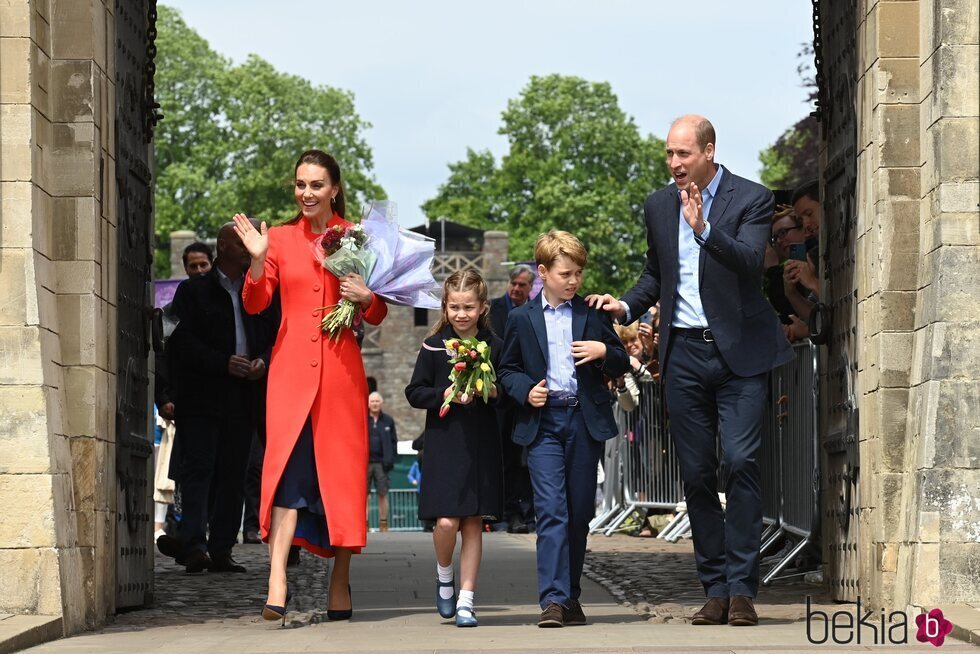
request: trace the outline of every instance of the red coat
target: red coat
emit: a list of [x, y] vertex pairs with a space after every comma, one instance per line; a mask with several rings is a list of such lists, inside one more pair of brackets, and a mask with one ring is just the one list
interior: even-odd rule
[[[340, 300], [338, 279], [314, 259], [312, 243], [319, 235], [311, 231], [307, 219], [301, 218], [298, 223], [270, 228], [264, 276], [257, 282], [247, 273], [242, 293], [244, 309], [251, 314], [267, 308], [278, 285], [283, 315], [270, 361], [267, 398], [267, 440], [261, 486], [260, 522], [263, 541], [268, 539], [273, 498], [284, 470], [307, 417], [311, 417], [317, 473], [332, 546], [350, 547], [357, 553], [366, 543], [366, 512], [368, 447], [367, 432], [367, 386], [361, 354], [352, 330], [345, 329], [336, 343], [320, 331], [321, 307], [335, 304]], [[369, 324], [379, 324], [387, 314], [386, 304], [376, 296], [363, 317]], [[295, 542], [324, 557], [334, 554], [298, 538]], [[327, 225], [348, 224], [335, 213]]]

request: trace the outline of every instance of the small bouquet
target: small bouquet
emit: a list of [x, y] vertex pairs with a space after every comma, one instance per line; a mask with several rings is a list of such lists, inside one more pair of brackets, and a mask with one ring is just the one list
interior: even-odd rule
[[484, 341], [473, 338], [451, 339], [444, 342], [452, 368], [449, 376], [453, 391], [445, 400], [439, 411], [439, 416], [444, 417], [448, 412], [453, 398], [458, 395], [463, 402], [468, 401], [471, 391], [481, 395], [485, 403], [489, 400], [492, 385], [496, 380], [496, 373], [490, 360], [490, 346]]
[[[366, 207], [361, 222], [346, 227], [336, 226], [329, 229], [314, 244], [314, 256], [318, 263], [338, 277], [351, 273], [360, 273], [370, 291], [394, 304], [429, 309], [440, 309], [440, 286], [432, 277], [431, 266], [435, 250], [434, 241], [399, 227], [396, 220], [394, 202], [376, 201]], [[338, 304], [320, 308], [329, 310], [321, 321], [321, 329], [334, 339], [339, 338], [342, 329], [354, 327], [361, 318], [360, 307], [347, 300], [341, 300]]]
[[[339, 278], [351, 273], [358, 273], [367, 280], [377, 260], [377, 255], [367, 247], [368, 239], [362, 227], [358, 223], [347, 227], [337, 226], [328, 229], [316, 243], [316, 253], [323, 266]], [[351, 301], [343, 299], [338, 304], [320, 308], [329, 310], [321, 320], [321, 330], [328, 333], [335, 341], [339, 336], [343, 327], [352, 328], [360, 318], [360, 308]]]

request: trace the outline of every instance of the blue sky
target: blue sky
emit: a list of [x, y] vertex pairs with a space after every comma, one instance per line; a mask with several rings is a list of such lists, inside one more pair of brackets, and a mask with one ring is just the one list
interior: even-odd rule
[[418, 205], [433, 195], [448, 173], [447, 164], [464, 158], [467, 147], [491, 150], [498, 158], [506, 152], [506, 140], [497, 133], [507, 100], [518, 96], [530, 76], [557, 73], [610, 82], [623, 110], [634, 118], [642, 133], [664, 137], [672, 119], [684, 113], [700, 113], [711, 119], [717, 130], [718, 160], [741, 176], [758, 179], [758, 152], [809, 111], [796, 69], [801, 43], [812, 39], [810, 0], [707, 0], [670, 3], [650, 0], [531, 0], [482, 3], [441, 0], [357, 0], [339, 3], [289, 0], [161, 0], [180, 10], [186, 21], [218, 51], [238, 63], [254, 52], [281, 70], [354, 92], [357, 112], [374, 126], [365, 134], [375, 156], [375, 176], [398, 205], [400, 223], [412, 227], [425, 219]]

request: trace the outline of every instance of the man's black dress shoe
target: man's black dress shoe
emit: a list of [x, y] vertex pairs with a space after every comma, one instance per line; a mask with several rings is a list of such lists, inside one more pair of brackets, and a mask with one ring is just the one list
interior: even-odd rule
[[211, 558], [211, 562], [209, 570], [212, 572], [223, 572], [242, 573], [247, 572], [245, 568], [235, 562], [230, 553], [224, 553], [220, 554], [213, 554]]
[[259, 532], [255, 531], [248, 531], [243, 534], [243, 544], [261, 544], [261, 538]]
[[178, 565], [185, 565], [186, 561], [183, 555], [179, 541], [171, 536], [164, 534], [159, 537], [156, 541], [156, 545], [159, 552], [164, 555], [174, 559]]
[[185, 568], [187, 573], [194, 574], [202, 572], [210, 568], [212, 563], [211, 559], [209, 557], [205, 552], [199, 550], [195, 550], [186, 555]]

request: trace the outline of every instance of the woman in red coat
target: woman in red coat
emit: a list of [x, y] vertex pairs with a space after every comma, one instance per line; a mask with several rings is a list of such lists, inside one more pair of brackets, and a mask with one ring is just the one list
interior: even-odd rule
[[262, 475], [260, 515], [261, 535], [270, 547], [270, 575], [266, 619], [284, 619], [288, 598], [286, 564], [289, 548], [294, 543], [321, 556], [336, 557], [331, 576], [328, 601], [328, 616], [334, 619], [350, 618], [349, 571], [351, 556], [366, 544], [367, 447], [367, 385], [360, 351], [353, 332], [345, 328], [336, 342], [320, 331], [321, 309], [346, 299], [360, 305], [366, 322], [378, 325], [387, 313], [387, 306], [367, 288], [363, 279], [355, 274], [338, 279], [315, 259], [315, 245], [327, 228], [348, 223], [343, 218], [345, 207], [339, 166], [332, 156], [314, 149], [302, 154], [296, 166], [294, 192], [299, 211], [295, 219], [268, 230], [264, 221], [258, 232], [242, 214], [235, 216], [236, 230], [252, 257], [242, 294], [245, 311], [256, 313], [268, 307], [278, 287], [283, 313], [269, 368], [267, 400], [267, 443]]

